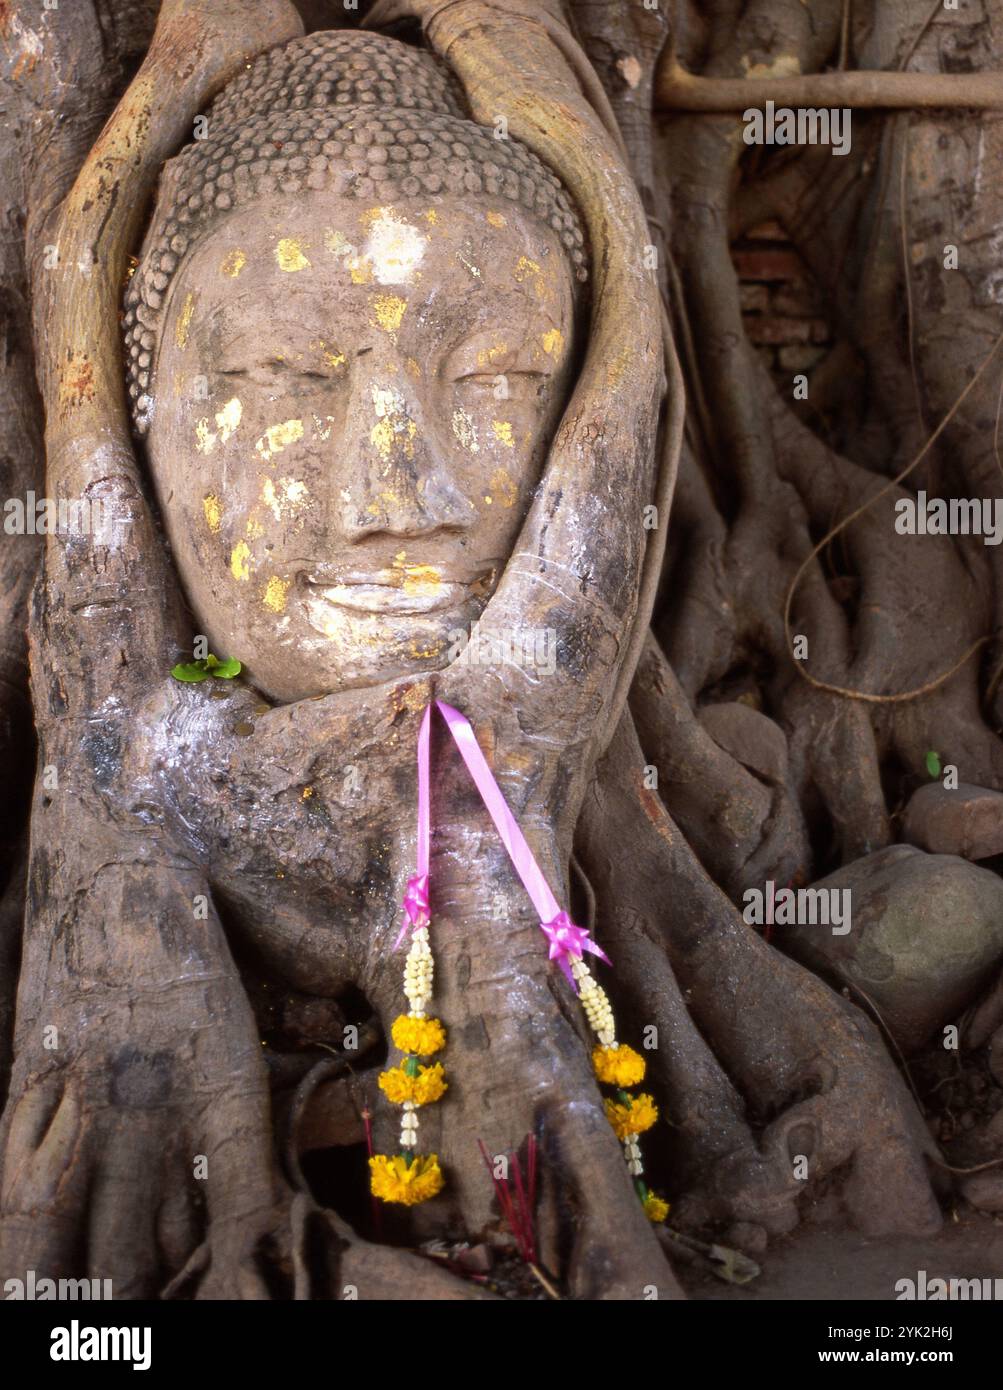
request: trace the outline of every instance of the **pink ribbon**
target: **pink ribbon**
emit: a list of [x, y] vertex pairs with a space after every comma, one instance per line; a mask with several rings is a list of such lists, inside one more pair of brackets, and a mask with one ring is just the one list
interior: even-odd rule
[[[549, 941], [549, 958], [555, 961], [577, 993], [577, 986], [569, 964], [571, 958], [581, 959], [585, 950], [609, 963], [607, 956], [582, 927], [577, 926], [559, 906], [488, 765], [470, 723], [458, 710], [438, 699], [435, 703], [442, 715], [516, 871], [540, 918], [540, 927]], [[397, 944], [402, 940], [409, 924], [416, 925], [416, 916], [424, 911], [423, 925], [428, 922], [428, 879], [430, 811], [429, 742], [431, 705], [425, 711], [419, 733], [418, 750], [418, 840], [417, 873], [409, 880], [403, 908], [407, 917]]]
[[394, 947], [395, 952], [399, 948], [409, 929], [413, 930], [430, 925], [429, 877], [431, 800], [430, 783], [430, 738], [431, 704], [425, 710], [419, 729], [417, 751], [418, 785], [418, 815], [416, 857], [416, 873], [409, 878], [402, 904], [404, 920]]

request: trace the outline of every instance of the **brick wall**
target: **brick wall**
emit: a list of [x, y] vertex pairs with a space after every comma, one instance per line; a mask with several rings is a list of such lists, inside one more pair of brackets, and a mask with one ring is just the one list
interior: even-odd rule
[[732, 246], [732, 257], [739, 277], [744, 326], [748, 337], [773, 373], [787, 385], [796, 373], [809, 374], [832, 346], [831, 331], [822, 311], [820, 296], [807, 269], [778, 223], [770, 222], [753, 228]]

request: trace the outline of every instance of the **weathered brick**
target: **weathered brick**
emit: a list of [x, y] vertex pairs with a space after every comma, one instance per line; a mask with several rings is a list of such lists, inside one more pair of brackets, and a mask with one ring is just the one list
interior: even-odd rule
[[745, 320], [745, 328], [750, 341], [757, 344], [808, 344], [811, 339], [811, 321], [807, 319], [795, 319], [767, 316], [762, 318], [752, 317]]
[[780, 348], [778, 356], [781, 369], [796, 372], [808, 372], [825, 356], [825, 349], [808, 345], [785, 345]]
[[763, 284], [741, 282], [739, 286], [741, 307], [744, 312], [766, 312], [770, 306], [770, 295], [767, 286]]
[[789, 241], [788, 234], [778, 221], [772, 220], [757, 225], [746, 233], [747, 238], [753, 241], [758, 240]]
[[771, 294], [771, 310], [777, 315], [796, 318], [803, 317], [809, 318], [816, 317], [819, 312], [818, 296], [813, 287], [803, 281], [780, 284]]
[[804, 278], [805, 270], [802, 261], [792, 249], [761, 246], [737, 248], [732, 251], [733, 260], [740, 279], [752, 281], [790, 281]]

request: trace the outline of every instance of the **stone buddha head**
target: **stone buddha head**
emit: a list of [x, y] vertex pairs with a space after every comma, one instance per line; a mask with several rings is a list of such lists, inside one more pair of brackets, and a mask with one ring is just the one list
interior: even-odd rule
[[196, 622], [217, 655], [242, 659], [254, 684], [274, 701], [289, 701], [441, 668], [485, 606], [514, 547], [570, 388], [575, 363], [577, 306], [586, 257], [578, 217], [559, 181], [529, 149], [465, 118], [453, 82], [433, 56], [382, 36], [338, 31], [301, 38], [262, 56], [215, 100], [204, 133], [167, 166], [139, 264], [127, 291], [125, 331], [134, 422], [142, 435], [166, 531]]

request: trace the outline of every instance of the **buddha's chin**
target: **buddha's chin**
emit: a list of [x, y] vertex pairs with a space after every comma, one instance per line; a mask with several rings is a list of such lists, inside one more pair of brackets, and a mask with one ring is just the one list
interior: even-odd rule
[[304, 612], [273, 647], [250, 651], [244, 668], [251, 683], [270, 699], [282, 703], [377, 686], [443, 669], [458, 656], [484, 604], [467, 600], [451, 609], [427, 613], [401, 612], [388, 613], [364, 612], [327, 604], [317, 606], [309, 616]]

